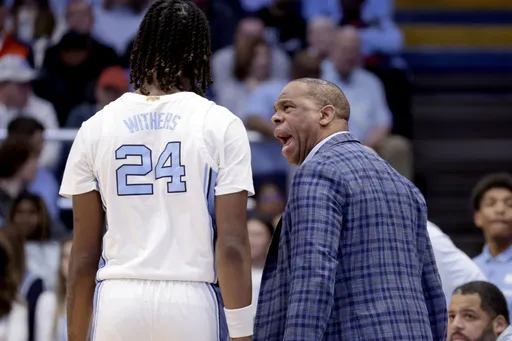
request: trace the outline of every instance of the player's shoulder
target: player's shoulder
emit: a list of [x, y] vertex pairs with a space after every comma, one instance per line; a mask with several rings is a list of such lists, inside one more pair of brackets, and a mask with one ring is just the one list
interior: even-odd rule
[[206, 123], [205, 126], [208, 129], [217, 130], [221, 129], [226, 129], [231, 124], [236, 121], [241, 121], [241, 119], [230, 111], [230, 110], [223, 106], [219, 105], [212, 101], [210, 101], [211, 105], [209, 109], [205, 118]]
[[117, 99], [111, 102], [100, 109], [94, 114], [90, 118], [83, 122], [82, 127], [83, 129], [95, 131], [99, 131], [100, 129], [105, 123], [106, 118], [113, 116], [114, 112], [121, 110], [125, 110], [122, 108], [128, 106], [121, 96]]
[[104, 112], [105, 108], [99, 110], [95, 113], [89, 118], [82, 123], [80, 130], [84, 131], [85, 134], [89, 136], [91, 132], [98, 131], [98, 130], [103, 124]]

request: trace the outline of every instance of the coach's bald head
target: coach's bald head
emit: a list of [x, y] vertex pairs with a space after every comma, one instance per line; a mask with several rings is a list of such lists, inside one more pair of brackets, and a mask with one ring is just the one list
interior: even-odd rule
[[274, 135], [283, 143], [283, 154], [290, 163], [300, 165], [315, 145], [327, 137], [337, 132], [348, 130], [348, 120], [350, 116], [350, 106], [345, 96], [340, 88], [334, 84], [324, 80], [312, 78], [301, 78], [288, 83], [282, 91], [274, 107], [275, 115], [271, 118], [276, 127]]
[[316, 100], [319, 105], [324, 106], [330, 105], [334, 107], [336, 116], [340, 118], [348, 121], [350, 114], [350, 106], [342, 90], [335, 84], [325, 80], [314, 78], [302, 78], [292, 81], [304, 84], [308, 87], [309, 96]]

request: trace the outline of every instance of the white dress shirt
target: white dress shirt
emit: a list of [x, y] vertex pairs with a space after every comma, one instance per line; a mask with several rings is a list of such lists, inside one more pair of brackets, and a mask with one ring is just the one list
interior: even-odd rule
[[500, 333], [500, 335], [496, 341], [512, 341], [512, 325], [509, 325], [501, 335]]
[[14, 302], [11, 309], [9, 315], [1, 319], [0, 320], [0, 340], [7, 341], [28, 341], [28, 315], [27, 308], [23, 305], [17, 302]]
[[439, 274], [441, 278], [443, 290], [445, 294], [448, 306], [453, 292], [455, 288], [466, 283], [477, 280], [486, 281], [486, 277], [472, 260], [462, 251], [456, 247], [448, 236], [436, 225], [428, 220], [427, 225], [428, 234], [430, 238], [434, 253]]

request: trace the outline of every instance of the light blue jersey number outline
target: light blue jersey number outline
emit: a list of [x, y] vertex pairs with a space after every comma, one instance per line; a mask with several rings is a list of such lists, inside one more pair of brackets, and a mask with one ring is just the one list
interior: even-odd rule
[[[115, 160], [125, 160], [129, 156], [133, 156], [140, 157], [140, 163], [130, 163], [124, 164], [117, 168], [116, 173], [116, 184], [118, 196], [153, 195], [153, 183], [136, 183], [128, 184], [128, 176], [145, 176], [155, 170], [155, 181], [164, 178], [171, 178], [167, 183], [167, 193], [182, 193], [187, 191], [186, 182], [181, 179], [186, 174], [186, 170], [181, 160], [181, 142], [177, 141], [168, 142], [160, 155], [155, 167], [153, 167], [152, 156], [152, 150], [146, 146], [141, 144], [128, 144], [120, 146], [115, 152]], [[165, 165], [168, 159], [170, 160], [169, 165]]]

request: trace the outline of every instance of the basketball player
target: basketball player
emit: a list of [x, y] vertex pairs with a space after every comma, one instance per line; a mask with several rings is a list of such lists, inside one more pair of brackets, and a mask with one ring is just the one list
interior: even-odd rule
[[[60, 193], [73, 199], [74, 227], [73, 248], [70, 261], [67, 310], [69, 341], [85, 341], [91, 324], [91, 339], [99, 341], [200, 341], [228, 340], [228, 331], [232, 340], [251, 340], [254, 312], [251, 302], [251, 276], [250, 253], [246, 225], [247, 194], [253, 194], [248, 137], [242, 122], [225, 108], [218, 106], [202, 97], [211, 82], [209, 60], [211, 52], [208, 22], [204, 14], [189, 0], [157, 0], [149, 9], [140, 26], [131, 57], [131, 81], [136, 89], [135, 93], [126, 93], [85, 122], [78, 132], [68, 159]], [[224, 303], [217, 294], [217, 278]]]

